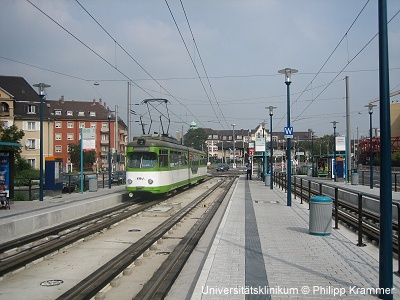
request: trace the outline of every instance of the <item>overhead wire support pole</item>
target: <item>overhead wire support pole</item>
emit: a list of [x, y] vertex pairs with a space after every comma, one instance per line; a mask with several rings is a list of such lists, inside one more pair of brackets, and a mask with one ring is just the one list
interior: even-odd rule
[[351, 133], [350, 124], [350, 102], [349, 81], [349, 77], [345, 75], [346, 91], [346, 164], [346, 180], [347, 184], [351, 175], [351, 166], [352, 168], [351, 159], [351, 144], [350, 131]]
[[39, 157], [40, 165], [39, 174], [40, 172], [39, 185], [40, 183], [39, 192], [39, 201], [43, 201], [44, 197], [44, 174], [43, 164], [44, 160], [43, 147], [43, 102], [45, 95], [45, 88], [50, 87], [52, 87], [50, 85], [43, 83], [38, 83], [40, 84], [35, 84], [32, 86], [37, 87], [38, 87], [40, 100], [40, 152]]
[[[389, 85], [388, 41], [387, 16], [387, 0], [378, 0], [378, 15], [379, 37], [379, 69], [380, 103], [380, 139], [381, 143], [380, 147], [381, 151], [380, 172], [380, 232], [379, 255], [379, 288], [383, 291], [389, 290], [393, 292], [393, 263], [392, 240], [392, 197], [391, 160], [391, 135]], [[378, 296], [382, 299], [393, 299], [393, 293], [382, 293]]]

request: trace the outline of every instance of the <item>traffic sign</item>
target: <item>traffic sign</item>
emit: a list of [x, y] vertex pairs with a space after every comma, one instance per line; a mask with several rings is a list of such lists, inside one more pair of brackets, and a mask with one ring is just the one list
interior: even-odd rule
[[287, 138], [293, 138], [294, 132], [293, 127], [289, 126], [291, 127], [284, 127], [284, 137]]

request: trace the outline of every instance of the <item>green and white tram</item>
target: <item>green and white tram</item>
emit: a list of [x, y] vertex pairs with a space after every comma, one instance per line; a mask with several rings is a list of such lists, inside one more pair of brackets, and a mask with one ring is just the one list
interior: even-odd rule
[[131, 198], [136, 192], [147, 192], [153, 194], [161, 194], [169, 192], [177, 188], [195, 183], [200, 180], [205, 178], [207, 174], [207, 160], [204, 152], [178, 144], [176, 140], [170, 137], [149, 135], [145, 135], [140, 137], [135, 137], [132, 142], [128, 142], [126, 154], [126, 190]]

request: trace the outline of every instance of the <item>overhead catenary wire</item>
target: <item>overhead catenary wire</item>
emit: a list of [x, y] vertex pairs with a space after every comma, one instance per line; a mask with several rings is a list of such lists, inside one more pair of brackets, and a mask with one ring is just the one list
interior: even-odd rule
[[[180, 101], [167, 90], [162, 84], [158, 82], [158, 80], [153, 77], [135, 58], [108, 32], [99, 22], [96, 18], [94, 18], [92, 14], [90, 14], [88, 10], [77, 0], [76, 1], [81, 8], [91, 17], [110, 38], [114, 41], [115, 45], [117, 45], [123, 50], [125, 54], [127, 54], [129, 58], [133, 60], [144, 72], [166, 92], [166, 94], [174, 99], [179, 103], [183, 105]], [[188, 109], [186, 108], [193, 117], [195, 117], [193, 113]], [[152, 98], [156, 98], [155, 97], [149, 94]], [[178, 116], [173, 112], [171, 113], [176, 116]], [[183, 121], [182, 119], [179, 120]]]

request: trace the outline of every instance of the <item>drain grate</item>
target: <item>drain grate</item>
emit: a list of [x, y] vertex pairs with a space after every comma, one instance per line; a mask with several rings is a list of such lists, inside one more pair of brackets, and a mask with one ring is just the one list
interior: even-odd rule
[[63, 283], [63, 280], [46, 280], [48, 281], [44, 281], [39, 284], [42, 286], [55, 286], [59, 285]]

